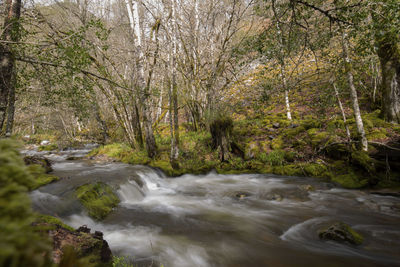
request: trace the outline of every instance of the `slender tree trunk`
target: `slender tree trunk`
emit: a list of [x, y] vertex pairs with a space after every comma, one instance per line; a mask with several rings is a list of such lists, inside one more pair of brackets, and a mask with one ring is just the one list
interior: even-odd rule
[[133, 131], [134, 129], [135, 140], [141, 150], [142, 148], [143, 150], [144, 144], [142, 133], [142, 130], [140, 122], [140, 118], [139, 109], [135, 98], [134, 102], [134, 106], [132, 110], [132, 120], [131, 118], [132, 123]]
[[345, 126], [347, 138], [349, 143], [350, 143], [351, 139], [351, 136], [349, 128], [346, 122], [347, 122], [346, 114], [345, 113], [342, 103], [340, 99], [339, 93], [335, 83], [332, 83], [334, 89], [335, 95], [337, 99], [339, 107], [340, 108], [343, 119]]
[[281, 65], [281, 74], [284, 90], [285, 98], [285, 102], [287, 117], [288, 120], [292, 120], [290, 105], [289, 96], [289, 89], [288, 89], [286, 77], [284, 67], [285, 66]]
[[[10, 46], [6, 43], [1, 43], [0, 46], [0, 115], [0, 133], [2, 129], [4, 124], [9, 97], [10, 92], [14, 90], [13, 94], [15, 94], [15, 81], [13, 78], [13, 73], [15, 66], [15, 60], [12, 53]], [[14, 41], [14, 42], [19, 40], [19, 22], [21, 7], [21, 0], [7, 0], [4, 2], [5, 8], [5, 17], [3, 27], [3, 32], [0, 40], [7, 41]]]
[[348, 83], [351, 95], [351, 99], [353, 106], [354, 115], [358, 133], [361, 137], [362, 151], [368, 151], [368, 142], [366, 137], [363, 123], [359, 106], [357, 92], [354, 84], [354, 80], [352, 70], [352, 66], [350, 56], [348, 39], [344, 29], [342, 31], [342, 38], [343, 54], [345, 65], [345, 69], [347, 76]]
[[15, 101], [16, 97], [15, 94], [16, 74], [15, 69], [13, 72], [12, 83], [14, 86], [10, 89], [8, 102], [7, 115], [6, 132], [6, 136], [11, 136], [13, 131], [14, 122], [15, 108]]
[[176, 81], [176, 62], [177, 48], [176, 25], [176, 19], [175, 0], [172, 0], [172, 18], [171, 23], [173, 33], [172, 34], [172, 43], [173, 49], [172, 47], [171, 68], [172, 72], [171, 85], [171, 91], [172, 95], [170, 98], [172, 107], [173, 116], [169, 119], [173, 121], [173, 125], [171, 133], [171, 156], [170, 154], [171, 165], [176, 168], [178, 166], [177, 162], [179, 154], [179, 131], [178, 108], [177, 86]]
[[126, 3], [128, 11], [131, 27], [134, 32], [136, 36], [135, 41], [135, 45], [138, 52], [139, 58], [137, 62], [137, 66], [138, 72], [137, 82], [141, 97], [142, 117], [145, 135], [145, 140], [147, 153], [150, 158], [154, 158], [157, 152], [157, 148], [153, 132], [150, 111], [148, 106], [150, 93], [149, 91], [150, 87], [146, 86], [145, 77], [144, 64], [145, 56], [144, 58], [142, 33], [140, 25], [140, 20], [138, 8], [139, 8], [139, 4], [138, 0], [133, 1], [132, 6], [129, 0], [126, 0]]

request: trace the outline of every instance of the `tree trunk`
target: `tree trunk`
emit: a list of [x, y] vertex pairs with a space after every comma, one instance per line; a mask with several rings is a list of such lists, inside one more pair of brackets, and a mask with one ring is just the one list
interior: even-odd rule
[[394, 123], [400, 123], [400, 49], [394, 44], [386, 43], [382, 44], [378, 47], [378, 53], [380, 60], [381, 64], [382, 80], [382, 111], [384, 119], [389, 122]]
[[347, 36], [343, 28], [342, 33], [343, 58], [345, 63], [345, 71], [347, 75], [348, 84], [350, 89], [351, 96], [351, 100], [353, 105], [353, 109], [358, 133], [361, 137], [362, 151], [368, 151], [368, 142], [366, 137], [360, 110], [358, 102], [358, 98], [356, 89], [354, 84], [354, 80], [352, 72], [352, 67], [350, 58], [349, 45], [348, 41]]
[[15, 70], [13, 71], [12, 84], [15, 85], [11, 88], [10, 89], [8, 102], [7, 115], [6, 132], [6, 136], [11, 136], [13, 131], [14, 120], [15, 108], [15, 94], [16, 74]]
[[142, 130], [140, 122], [140, 118], [139, 109], [135, 98], [134, 102], [134, 106], [132, 110], [132, 117], [131, 122], [132, 120], [132, 125], [135, 137], [135, 140], [138, 145], [140, 149], [143, 149], [144, 145], [143, 139]]
[[139, 58], [137, 61], [137, 66], [138, 72], [137, 83], [140, 93], [141, 97], [142, 117], [145, 135], [145, 140], [147, 153], [150, 158], [154, 158], [157, 152], [157, 148], [153, 132], [150, 112], [148, 107], [149, 97], [150, 93], [149, 92], [150, 87], [146, 85], [145, 78], [144, 63], [145, 57], [143, 51], [143, 46], [142, 33], [140, 25], [140, 20], [138, 8], [139, 8], [138, 0], [133, 1], [132, 6], [130, 1], [126, 0], [126, 3], [128, 11], [131, 27], [135, 34], [135, 45], [138, 52]]
[[[0, 46], [0, 113], [0, 132], [2, 129], [4, 124], [9, 97], [10, 92], [14, 91], [15, 94], [15, 81], [13, 78], [13, 73], [15, 66], [15, 60], [11, 50], [9, 44], [5, 43], [1, 43]], [[21, 0], [6, 0], [4, 4], [5, 4], [5, 17], [3, 27], [3, 32], [0, 40], [7, 41], [11, 41], [15, 42], [19, 40], [19, 22], [21, 6]]]
[[337, 99], [339, 107], [340, 108], [343, 119], [345, 126], [347, 138], [349, 143], [350, 143], [351, 139], [351, 136], [349, 128], [346, 122], [347, 122], [346, 116], [342, 103], [340, 99], [338, 90], [335, 83], [332, 84], [334, 89], [335, 95]]
[[176, 61], [177, 49], [176, 26], [175, 0], [172, 0], [172, 18], [171, 23], [173, 33], [172, 34], [172, 46], [171, 69], [172, 71], [171, 76], [171, 89], [170, 104], [174, 108], [170, 109], [172, 115], [170, 119], [171, 141], [171, 152], [170, 156], [171, 166], [175, 168], [179, 167], [177, 162], [179, 155], [179, 131], [178, 108], [177, 86], [176, 81]]

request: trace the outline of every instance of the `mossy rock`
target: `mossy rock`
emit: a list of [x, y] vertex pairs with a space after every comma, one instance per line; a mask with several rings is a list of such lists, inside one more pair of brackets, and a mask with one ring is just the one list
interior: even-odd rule
[[375, 173], [376, 169], [375, 168], [375, 163], [373, 159], [369, 156], [367, 152], [361, 151], [353, 151], [351, 154], [351, 160], [352, 164], [365, 170], [369, 173]]
[[247, 159], [251, 159], [255, 158], [260, 151], [260, 150], [259, 146], [257, 142], [250, 142], [246, 147], [245, 152], [245, 156]]
[[278, 175], [289, 176], [304, 176], [304, 174], [303, 170], [300, 165], [296, 164], [287, 164], [289, 165], [277, 166], [273, 167], [273, 173]]
[[354, 245], [360, 245], [362, 244], [364, 239], [363, 236], [354, 230], [348, 225], [342, 222], [339, 222], [334, 224], [323, 230], [320, 230], [318, 234], [320, 239], [326, 240], [330, 240], [338, 242], [347, 242]]
[[350, 170], [349, 169], [349, 173], [340, 175], [335, 175], [331, 178], [332, 180], [340, 185], [345, 188], [352, 189], [356, 189], [365, 187], [368, 183], [368, 179], [359, 179], [363, 177], [361, 177], [357, 175], [354, 171]]
[[28, 165], [27, 168], [28, 171], [31, 175], [33, 179], [33, 183], [29, 188], [30, 190], [34, 190], [40, 187], [59, 180], [60, 178], [54, 175], [46, 174], [45, 170], [41, 165], [35, 164], [31, 164], [33, 165]]
[[325, 165], [317, 163], [308, 163], [303, 166], [304, 172], [305, 172], [307, 176], [314, 177], [326, 177], [328, 176], [327, 171], [328, 173], [328, 169]]
[[116, 207], [120, 201], [117, 195], [113, 191], [111, 187], [103, 183], [99, 182], [94, 184], [86, 184], [81, 186], [76, 189], [75, 194], [79, 200], [87, 210], [89, 215], [95, 219], [100, 220], [104, 219], [112, 210], [112, 209]]
[[25, 156], [24, 159], [25, 164], [28, 165], [39, 165], [43, 167], [46, 173], [48, 173], [52, 171], [51, 163], [47, 158], [39, 156]]

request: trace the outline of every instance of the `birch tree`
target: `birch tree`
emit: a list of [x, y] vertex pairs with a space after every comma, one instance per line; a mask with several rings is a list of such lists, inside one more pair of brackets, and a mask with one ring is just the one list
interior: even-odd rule
[[136, 80], [138, 91], [140, 95], [140, 98], [142, 110], [142, 118], [145, 134], [145, 140], [147, 153], [150, 158], [154, 158], [157, 152], [157, 148], [154, 136], [152, 127], [151, 114], [149, 108], [149, 100], [150, 94], [149, 92], [150, 88], [146, 86], [145, 77], [145, 60], [143, 36], [143, 32], [141, 26], [141, 22], [139, 14], [139, 8], [140, 0], [126, 0], [126, 5], [130, 22], [131, 29], [134, 35], [135, 35], [134, 39], [135, 41], [134, 45], [138, 55], [138, 59], [136, 62], [137, 75]]

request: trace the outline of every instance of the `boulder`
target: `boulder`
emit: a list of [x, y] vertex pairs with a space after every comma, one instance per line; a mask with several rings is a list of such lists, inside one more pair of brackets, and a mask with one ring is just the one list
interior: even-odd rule
[[64, 248], [69, 246], [74, 248], [78, 258], [88, 258], [90, 263], [94, 264], [95, 266], [100, 265], [111, 266], [112, 262], [112, 254], [108, 244], [103, 238], [103, 234], [96, 231], [95, 234], [91, 234], [89, 228], [89, 233], [76, 231], [71, 231], [67, 229], [61, 227], [57, 227], [57, 228], [48, 232], [53, 241], [53, 262], [58, 263], [62, 260]]
[[54, 263], [58, 264], [61, 262], [60, 266], [65, 266], [63, 263], [67, 262], [71, 262], [71, 264], [66, 266], [84, 266], [83, 263], [87, 263], [91, 266], [112, 266], [112, 253], [107, 242], [103, 238], [103, 233], [96, 230], [94, 234], [90, 233], [91, 229], [84, 225], [75, 230], [69, 226], [64, 224], [57, 218], [51, 216], [43, 215], [32, 225], [38, 228], [40, 232], [46, 233], [48, 234], [53, 245], [52, 252], [52, 259]]
[[271, 126], [274, 126], [272, 127], [276, 129], [280, 128], [280, 123], [275, 123]]
[[24, 157], [24, 161], [26, 165], [34, 165], [34, 164], [42, 166], [45, 170], [46, 173], [48, 173], [52, 171], [51, 163], [47, 158], [34, 155], [36, 156], [26, 156]]
[[342, 222], [338, 222], [333, 224], [327, 228], [322, 230], [320, 230], [318, 234], [320, 239], [326, 240], [330, 240], [343, 243], [346, 242], [355, 245], [359, 245], [363, 242], [363, 238], [360, 234], [355, 231], [348, 225]]

